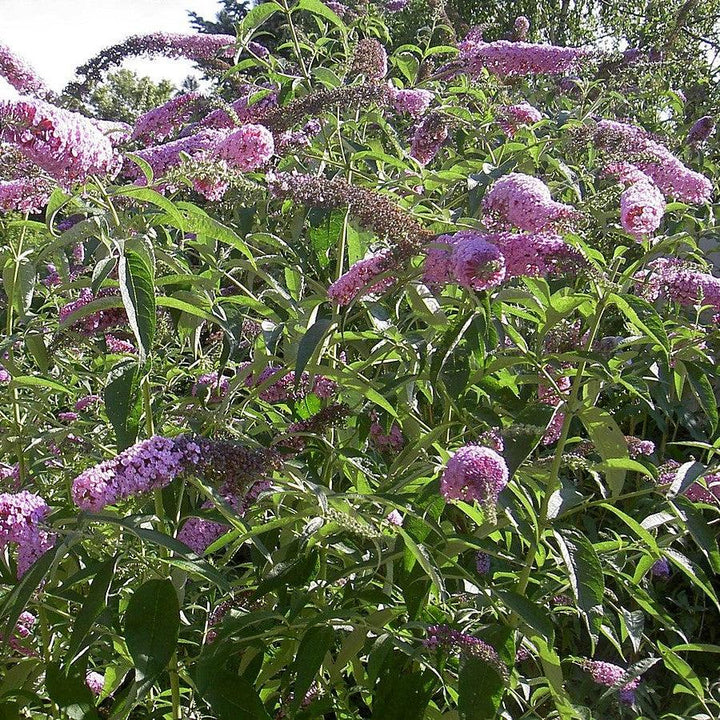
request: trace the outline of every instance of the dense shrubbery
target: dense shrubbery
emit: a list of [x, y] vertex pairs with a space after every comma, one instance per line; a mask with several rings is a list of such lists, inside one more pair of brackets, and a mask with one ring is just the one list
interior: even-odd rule
[[[226, 718], [713, 718], [720, 714], [716, 528], [720, 493], [716, 358], [720, 284], [704, 256], [716, 246], [713, 188], [717, 156], [712, 118], [685, 117], [681, 94], [664, 85], [662, 58], [650, 55], [605, 56], [598, 50], [485, 41], [476, 29], [454, 46], [434, 43], [432, 34], [385, 55], [385, 22], [375, 9], [303, 0], [292, 8], [271, 2], [252, 8], [234, 36], [136, 36], [84, 65], [75, 93], [131, 52], [192, 57], [218, 79], [216, 96], [187, 93], [142, 116], [133, 127], [68, 112], [23, 62], [2, 48], [0, 68], [25, 96], [0, 103], [3, 305], [0, 584], [1, 717]], [[271, 53], [253, 39], [268, 22], [283, 23], [289, 41]]]

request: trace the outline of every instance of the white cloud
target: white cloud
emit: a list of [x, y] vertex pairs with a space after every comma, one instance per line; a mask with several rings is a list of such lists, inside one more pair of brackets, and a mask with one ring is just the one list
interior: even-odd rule
[[[74, 69], [101, 50], [124, 39], [130, 35], [161, 31], [170, 32], [191, 32], [187, 11], [192, 10], [207, 18], [213, 18], [219, 8], [218, 0], [0, 0], [0, 41], [28, 61], [54, 90], [61, 90], [74, 74]], [[166, 78], [179, 84], [192, 68], [192, 63], [162, 58], [127, 60], [125, 66], [158, 80]], [[11, 89], [0, 77], [0, 96], [8, 97]]]

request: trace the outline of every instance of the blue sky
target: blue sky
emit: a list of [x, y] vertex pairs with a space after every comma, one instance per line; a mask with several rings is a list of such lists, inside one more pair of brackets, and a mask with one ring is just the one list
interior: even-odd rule
[[[0, 0], [0, 41], [28, 60], [53, 89], [60, 90], [73, 76], [73, 69], [104, 48], [122, 40], [130, 35], [160, 31], [175, 32], [187, 32], [191, 31], [186, 10], [191, 10], [212, 19], [220, 6], [218, 0]], [[124, 66], [158, 79], [166, 78], [178, 83], [190, 72], [191, 63], [155, 57], [153, 60], [135, 59], [127, 61]], [[0, 98], [11, 93], [7, 85], [0, 77]]]

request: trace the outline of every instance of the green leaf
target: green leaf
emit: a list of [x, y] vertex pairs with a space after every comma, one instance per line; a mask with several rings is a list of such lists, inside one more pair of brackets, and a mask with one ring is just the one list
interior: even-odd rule
[[716, 594], [710, 582], [702, 569], [681, 553], [671, 548], [664, 548], [663, 553], [679, 570], [688, 577], [695, 586], [699, 588], [712, 600], [716, 607], [720, 610], [720, 605]]
[[[579, 416], [589, 435], [598, 453], [605, 462], [618, 458], [625, 460], [629, 459], [628, 453], [627, 442], [624, 435], [613, 418], [606, 412], [597, 407], [589, 407], [583, 409]], [[620, 467], [615, 467], [608, 465], [605, 475], [612, 497], [619, 495], [622, 490], [626, 474], [626, 470]]]
[[73, 663], [81, 649], [84, 649], [83, 642], [92, 628], [99, 615], [106, 605], [107, 597], [115, 572], [117, 558], [113, 558], [100, 566], [92, 580], [86, 597], [79, 611], [74, 620], [72, 635], [65, 654], [67, 664]]
[[554, 627], [546, 609], [542, 608], [526, 597], [510, 591], [497, 591], [496, 593], [501, 600], [506, 606], [520, 617], [526, 625], [540, 635], [551, 645], [554, 641]]
[[293, 689], [294, 697], [290, 707], [291, 715], [298, 710], [303, 700], [323, 662], [326, 655], [334, 644], [335, 638], [335, 630], [330, 626], [313, 626], [306, 631], [300, 644], [293, 663], [292, 670], [296, 677]]
[[402, 527], [398, 527], [398, 532], [403, 538], [406, 548], [423, 569], [434, 585], [439, 596], [442, 597], [446, 594], [444, 582], [442, 575], [427, 550], [423, 545], [417, 543]]
[[274, 2], [261, 2], [252, 7], [242, 19], [237, 28], [237, 37], [244, 43], [245, 37], [264, 22], [275, 13], [282, 10], [281, 6]]
[[690, 665], [676, 653], [662, 643], [658, 641], [657, 646], [663, 661], [668, 670], [674, 673], [700, 698], [704, 698], [704, 688], [699, 678]]
[[614, 303], [634, 327], [654, 340], [662, 349], [667, 357], [670, 349], [670, 343], [661, 317], [650, 303], [640, 297], [628, 294], [618, 295], [613, 293], [609, 297], [610, 302]]
[[579, 608], [583, 614], [594, 646], [597, 640], [602, 623], [603, 605], [605, 590], [604, 577], [600, 560], [591, 542], [581, 533], [575, 530], [564, 529], [555, 533], [563, 560], [567, 570], [572, 588]]
[[25, 343], [28, 351], [32, 356], [41, 372], [46, 373], [49, 367], [49, 357], [47, 348], [42, 333], [30, 332], [25, 337]]
[[127, 359], [121, 361], [113, 367], [108, 375], [108, 380], [104, 394], [104, 402], [106, 413], [115, 430], [116, 442], [118, 451], [122, 451], [130, 446], [136, 441], [141, 413], [141, 399], [139, 391], [139, 370], [136, 360]]
[[65, 393], [72, 393], [71, 389], [53, 380], [46, 378], [35, 376], [18, 376], [13, 378], [10, 384], [11, 387], [42, 387]]
[[503, 435], [504, 449], [503, 454], [511, 477], [522, 464], [533, 452], [540, 443], [551, 420], [556, 410], [546, 403], [534, 403], [525, 407], [514, 419], [513, 428], [523, 428], [523, 433], [514, 432]]
[[141, 254], [132, 250], [126, 252], [120, 259], [118, 266], [118, 276], [121, 296], [128, 316], [129, 323], [137, 340], [140, 358], [142, 362], [151, 352], [156, 323], [156, 306], [154, 286], [154, 272], [152, 268]]
[[621, 608], [625, 628], [633, 646], [634, 652], [638, 653], [645, 625], [645, 616], [643, 610], [630, 611], [624, 608]]
[[288, 561], [276, 564], [266, 573], [256, 589], [255, 598], [260, 597], [280, 587], [297, 587], [306, 583], [314, 572], [318, 561], [318, 554], [315, 549], [306, 555], [294, 558]]
[[720, 552], [718, 551], [717, 536], [705, 520], [701, 512], [695, 508], [691, 502], [685, 499], [677, 499], [674, 504], [686, 527], [698, 547], [705, 556], [714, 573], [720, 574]]
[[424, 717], [435, 683], [432, 673], [428, 670], [422, 671], [414, 669], [410, 661], [401, 653], [393, 651], [386, 657], [379, 674], [372, 696], [372, 711], [371, 720], [417, 720]]
[[305, 333], [299, 343], [295, 364], [296, 384], [300, 383], [302, 373], [315, 352], [322, 344], [327, 335], [334, 326], [333, 320], [327, 318], [319, 318]]
[[85, 683], [85, 678], [77, 673], [65, 674], [57, 663], [51, 663], [46, 667], [45, 676], [45, 686], [50, 698], [64, 713], [71, 720], [95, 720], [99, 717], [95, 709], [95, 702], [92, 693]]
[[0, 634], [6, 638], [11, 637], [18, 619], [27, 603], [41, 583], [47, 579], [47, 573], [64, 545], [56, 545], [41, 556], [30, 568], [14, 588], [3, 599], [1, 615], [6, 618], [5, 628]]
[[148, 580], [133, 593], [126, 611], [124, 621], [125, 639], [129, 653], [137, 671], [137, 679], [150, 681], [158, 677], [165, 669], [176, 647], [180, 622], [180, 610], [176, 591], [171, 580]]
[[458, 682], [458, 710], [461, 720], [491, 720], [496, 717], [505, 689], [505, 681], [496, 668], [477, 657], [462, 652], [460, 666]]
[[691, 388], [699, 403], [705, 413], [709, 423], [711, 435], [715, 433], [717, 429], [719, 420], [717, 402], [714, 391], [707, 372], [700, 369], [690, 364], [686, 364], [687, 375]]
[[211, 705], [216, 720], [271, 720], [270, 716], [265, 709], [262, 702], [255, 689], [245, 678], [221, 668], [216, 667], [211, 674], [211, 681], [206, 683], [198, 683], [198, 691], [202, 698]]
[[639, 523], [631, 517], [610, 503], [603, 503], [599, 506], [614, 514], [624, 522], [635, 534], [639, 539], [643, 540], [644, 544], [656, 555], [661, 554], [655, 538]]
[[559, 657], [552, 647], [540, 638], [536, 638], [534, 642], [539, 654], [544, 676], [548, 682], [559, 717], [563, 720], [577, 720], [578, 715], [570, 700], [565, 687], [562, 669]]
[[341, 30], [346, 35], [347, 28], [339, 16], [319, 0], [299, 0], [298, 4], [293, 8], [293, 12], [300, 10], [305, 10], [323, 18], [329, 21]]
[[118, 190], [117, 194], [155, 205], [165, 211], [172, 219], [178, 229], [185, 231], [185, 220], [175, 204], [153, 189], [146, 187], [129, 186]]

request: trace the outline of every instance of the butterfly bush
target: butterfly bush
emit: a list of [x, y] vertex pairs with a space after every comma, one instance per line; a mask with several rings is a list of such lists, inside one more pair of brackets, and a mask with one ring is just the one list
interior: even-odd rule
[[[675, 50], [559, 46], [527, 42], [549, 35], [537, 18], [504, 16], [467, 32], [455, 3], [431, 7], [433, 32], [407, 42], [398, 39], [419, 5], [393, 0], [383, 3], [259, 4], [234, 35], [157, 33], [129, 37], [83, 64], [64, 95], [56, 98], [20, 59], [0, 45], [0, 72], [24, 95], [0, 102], [0, 227], [3, 265], [0, 442], [0, 613], [11, 617], [0, 672], [16, 712], [52, 715], [97, 702], [97, 714], [190, 716], [223, 717], [236, 688], [249, 714], [280, 718], [297, 714], [390, 717], [401, 707], [408, 717], [715, 717], [720, 705], [712, 654], [688, 650], [716, 645], [717, 516], [720, 511], [720, 470], [716, 456], [720, 279], [715, 268], [717, 148], [711, 104], [694, 87], [682, 101]], [[91, 90], [109, 68], [137, 55], [191, 59], [206, 73], [201, 92], [183, 92], [129, 124], [85, 117]], [[159, 670], [142, 677], [146, 694], [123, 691], [150, 661], [141, 644], [162, 626]]]

